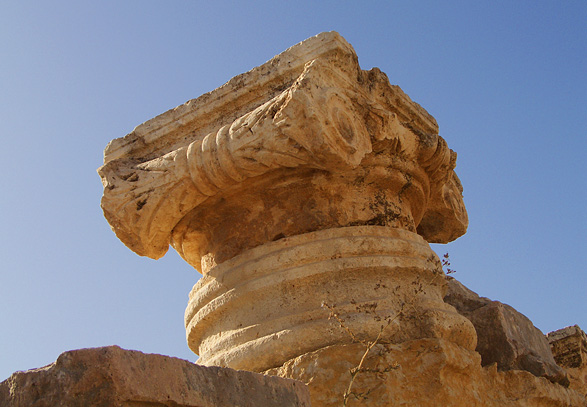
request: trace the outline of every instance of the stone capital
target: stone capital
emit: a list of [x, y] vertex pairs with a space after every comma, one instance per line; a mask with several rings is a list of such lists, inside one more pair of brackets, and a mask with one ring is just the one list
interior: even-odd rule
[[[112, 141], [106, 148], [103, 166], [98, 170], [104, 185], [102, 208], [115, 233], [129, 248], [141, 255], [156, 258], [163, 256], [171, 243], [188, 262], [203, 272], [211, 265], [220, 263], [246, 250], [278, 238], [335, 227], [367, 225], [390, 226], [417, 232], [429, 242], [449, 242], [466, 232], [468, 220], [462, 199], [462, 188], [455, 173], [456, 155], [439, 135], [436, 121], [397, 87], [390, 84], [385, 74], [375, 68], [369, 71], [360, 70], [354, 49], [336, 32], [321, 34], [296, 45], [264, 64], [233, 79], [221, 87], [142, 124], [125, 137]], [[226, 217], [258, 224], [258, 230], [226, 231]], [[306, 220], [287, 223], [291, 213], [301, 213]], [[298, 197], [286, 197], [288, 192]]]

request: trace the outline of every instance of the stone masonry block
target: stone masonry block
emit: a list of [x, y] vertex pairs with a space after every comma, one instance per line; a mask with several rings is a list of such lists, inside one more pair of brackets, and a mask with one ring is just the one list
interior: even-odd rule
[[301, 382], [226, 368], [202, 366], [177, 358], [122, 349], [117, 346], [83, 349], [65, 352], [52, 364], [42, 368], [16, 373], [0, 384], [0, 407], [98, 406], [201, 407], [272, 407], [310, 407], [308, 388]]

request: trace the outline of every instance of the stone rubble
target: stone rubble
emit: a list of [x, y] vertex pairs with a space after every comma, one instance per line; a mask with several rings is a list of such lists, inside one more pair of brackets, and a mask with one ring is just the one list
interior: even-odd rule
[[587, 336], [583, 330], [578, 326], [574, 325], [551, 332], [547, 334], [547, 338], [550, 345], [557, 364], [566, 369], [570, 382], [570, 388], [574, 389], [583, 394], [587, 397]]

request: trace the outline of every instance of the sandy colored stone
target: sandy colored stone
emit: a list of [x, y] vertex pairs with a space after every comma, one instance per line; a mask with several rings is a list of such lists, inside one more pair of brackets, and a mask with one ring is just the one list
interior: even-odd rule
[[479, 295], [465, 286], [455, 278], [451, 277], [447, 277], [447, 291], [444, 297], [444, 301], [452, 305], [460, 313], [465, 315], [470, 313], [491, 303], [492, 300], [488, 298], [479, 296]]
[[476, 350], [482, 356], [482, 367], [496, 363], [499, 370], [526, 370], [539, 377], [545, 377], [552, 381], [568, 386], [569, 382], [565, 371], [555, 361], [546, 336], [525, 316], [517, 311], [511, 306], [479, 296], [453, 278], [448, 278], [448, 290], [444, 300], [472, 322], [475, 328], [478, 340]]
[[547, 337], [556, 361], [558, 364], [566, 369], [570, 382], [570, 387], [578, 391], [587, 396], [587, 336], [578, 325], [574, 325], [548, 333]]
[[[466, 233], [468, 219], [462, 196], [463, 188], [455, 172], [456, 154], [439, 135], [436, 121], [378, 69], [362, 70], [352, 47], [335, 32], [321, 34], [296, 45], [261, 66], [236, 77], [223, 86], [138, 126], [132, 133], [109, 144], [99, 173], [105, 188], [101, 206], [114, 232], [133, 252], [154, 258], [163, 256], [171, 244], [185, 260], [204, 275], [191, 291], [185, 318], [188, 344], [200, 357], [198, 363], [269, 372], [309, 383], [314, 407], [339, 405], [350, 378], [349, 370], [360, 361], [363, 346], [377, 336], [382, 341], [369, 356], [368, 372], [356, 384], [356, 390], [368, 396], [363, 405], [474, 406], [585, 406], [585, 398], [577, 392], [517, 368], [522, 367], [539, 375], [556, 376], [556, 366], [535, 349], [542, 348], [531, 323], [501, 304], [482, 304], [470, 313], [487, 313], [493, 322], [479, 343], [505, 333], [494, 364], [482, 368], [482, 355], [475, 351], [479, 337], [471, 321], [443, 300], [448, 290], [439, 260], [427, 243], [447, 243]], [[469, 296], [460, 300], [463, 304], [477, 301]], [[511, 370], [498, 372], [497, 363]]]
[[292, 47], [265, 64], [235, 78], [223, 86], [143, 124], [126, 137], [111, 141], [105, 152], [104, 165], [99, 171], [104, 187], [102, 206], [105, 215], [119, 238], [138, 254], [159, 259], [171, 244], [191, 264], [202, 272], [246, 250], [279, 238], [330, 228], [360, 225], [375, 225], [395, 227], [419, 233], [430, 242], [449, 242], [466, 232], [468, 220], [462, 197], [462, 187], [455, 173], [456, 155], [439, 135], [436, 121], [397, 87], [390, 84], [386, 75], [377, 69], [361, 71], [355, 51], [339, 34], [332, 32], [318, 35]]
[[[520, 370], [498, 371], [495, 365], [481, 367], [481, 358], [479, 354], [442, 339], [419, 339], [396, 344], [386, 344], [376, 345], [367, 356], [363, 372], [357, 374], [351, 390], [354, 394], [349, 399], [347, 406], [379, 407], [383, 406], [456, 407], [584, 407], [587, 402], [584, 396], [578, 392]], [[347, 389], [351, 379], [350, 369], [358, 365], [366, 349], [360, 344], [330, 346], [298, 357], [287, 362], [281, 368], [271, 369], [268, 373], [303, 381], [309, 385], [312, 407], [329, 407], [342, 406], [343, 396]]]
[[376, 335], [380, 326], [362, 311], [376, 306], [381, 318], [394, 318], [385, 340], [396, 342], [425, 337], [445, 338], [473, 350], [476, 340], [472, 325], [441, 300], [446, 289], [438, 258], [426, 242], [450, 242], [465, 232], [468, 223], [460, 182], [455, 173], [456, 155], [438, 133], [436, 121], [379, 70], [361, 71], [355, 51], [339, 34], [331, 32], [318, 35], [292, 47], [265, 64], [228, 82], [222, 87], [140, 126], [130, 135], [112, 142], [105, 151], [105, 164], [99, 171], [105, 187], [102, 205], [106, 217], [121, 240], [137, 253], [157, 258], [172, 244], [184, 259], [205, 274], [192, 291], [186, 314], [187, 343], [200, 357], [198, 363], [259, 371], [280, 365], [298, 355], [350, 339], [329, 327], [328, 312], [320, 305], [324, 302], [334, 305], [362, 337]]
[[[280, 366], [293, 357], [337, 343], [351, 343], [351, 338], [329, 320], [329, 311], [321, 305], [325, 302], [335, 307], [341, 318], [362, 338], [376, 337], [386, 317], [396, 317], [385, 332], [384, 339], [395, 343], [417, 338], [444, 338], [469, 349], [475, 349], [476, 337], [472, 324], [442, 300], [446, 287], [446, 281], [433, 251], [422, 237], [409, 231], [379, 226], [356, 226], [324, 230], [281, 239], [252, 249], [213, 268], [198, 281], [191, 293], [185, 317], [189, 347], [200, 356], [198, 363], [258, 371]], [[401, 316], [402, 304], [407, 304]]]
[[46, 367], [22, 372], [17, 372], [0, 384], [0, 407], [102, 406], [143, 407], [235, 407], [283, 406], [310, 407], [307, 387], [299, 382], [224, 368], [200, 366], [184, 360], [158, 355], [125, 350], [115, 346], [101, 348], [83, 349], [66, 352], [60, 355], [56, 362]]
[[547, 334], [548, 341], [555, 355], [556, 360], [561, 366], [573, 368], [577, 368], [587, 364], [587, 336], [583, 330], [578, 326], [574, 325], [551, 332]]

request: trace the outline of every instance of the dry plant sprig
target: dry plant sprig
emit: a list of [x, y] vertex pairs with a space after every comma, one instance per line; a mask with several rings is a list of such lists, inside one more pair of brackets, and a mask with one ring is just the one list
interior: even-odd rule
[[449, 253], [445, 253], [443, 256], [442, 263], [442, 267], [446, 274], [447, 275], [449, 275], [456, 272], [457, 271], [448, 267], [451, 265], [449, 255]]
[[[366, 372], [372, 372], [381, 374], [399, 368], [399, 364], [397, 362], [383, 369], [372, 369], [363, 367], [367, 356], [375, 345], [379, 344], [386, 328], [403, 314], [406, 303], [402, 304], [399, 310], [394, 317], [389, 316], [381, 318], [376, 312], [377, 303], [363, 304], [356, 307], [357, 311], [364, 312], [376, 316], [378, 321], [384, 320], [386, 323], [380, 326], [379, 332], [376, 338], [371, 341], [366, 341], [358, 338], [354, 332], [345, 324], [345, 320], [341, 318], [335, 307], [323, 301], [322, 307], [328, 308], [330, 312], [329, 319], [336, 319], [340, 327], [347, 332], [354, 342], [363, 344], [366, 348], [358, 365], [350, 370], [351, 378], [347, 389], [343, 395], [343, 406], [347, 406], [348, 401], [351, 396], [357, 399], [365, 399], [371, 390], [365, 393], [360, 393], [352, 392], [352, 388], [356, 377], [359, 373]], [[356, 304], [352, 299], [351, 303]]]
[[[358, 400], [365, 400], [373, 389], [361, 393], [353, 392], [352, 389], [355, 379], [359, 373], [376, 373], [380, 377], [385, 373], [399, 368], [401, 366], [396, 362], [382, 369], [375, 369], [363, 367], [366, 359], [371, 350], [379, 343], [381, 342], [384, 331], [396, 320], [404, 315], [406, 308], [410, 307], [413, 311], [417, 311], [414, 305], [416, 297], [424, 291], [426, 287], [431, 286], [439, 276], [452, 274], [456, 271], [450, 268], [450, 263], [449, 255], [447, 252], [441, 261], [441, 266], [427, 284], [415, 279], [412, 283], [414, 286], [410, 301], [403, 302], [395, 315], [382, 317], [376, 312], [377, 303], [369, 303], [357, 305], [356, 310], [363, 313], [372, 315], [375, 321], [385, 321], [386, 323], [380, 326], [379, 332], [376, 338], [371, 341], [361, 339], [346, 325], [345, 321], [336, 310], [336, 307], [323, 301], [322, 306], [330, 311], [329, 319], [335, 319], [341, 328], [348, 333], [354, 343], [360, 343], [365, 346], [365, 350], [358, 365], [350, 370], [351, 378], [347, 389], [343, 395], [343, 407], [346, 407], [351, 396]], [[432, 262], [438, 263], [435, 256], [428, 259]], [[375, 290], [381, 287], [381, 283], [376, 285]], [[351, 304], [356, 305], [356, 301], [350, 300]]]
[[345, 322], [336, 311], [334, 307], [323, 301], [322, 307], [328, 308], [330, 312], [329, 319], [336, 319], [340, 327], [348, 333], [354, 343], [361, 343], [366, 346], [366, 342], [360, 339], [358, 339], [352, 330], [346, 326]]

